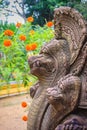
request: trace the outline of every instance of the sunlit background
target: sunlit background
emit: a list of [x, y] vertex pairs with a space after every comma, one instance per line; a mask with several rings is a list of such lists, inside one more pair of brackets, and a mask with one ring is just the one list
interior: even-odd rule
[[54, 8], [56, 8], [62, 6], [70, 6], [75, 8], [81, 12], [86, 19], [87, 19], [87, 0], [0, 0], [0, 21], [11, 23], [16, 23], [21, 21], [21, 23], [25, 23], [27, 17], [31, 15], [33, 15], [35, 20], [35, 21], [33, 22], [38, 23], [42, 26], [45, 22], [46, 19], [48, 21], [53, 19], [53, 12]]
[[[24, 22], [23, 16], [22, 18], [18, 13], [19, 12], [22, 13], [21, 7], [20, 7], [16, 2], [14, 6], [14, 4], [15, 0], [6, 0], [4, 4], [4, 5], [9, 6], [5, 8], [2, 6], [1, 10], [2, 8], [2, 10], [0, 14], [0, 21], [6, 22], [7, 21], [9, 23], [16, 23], [21, 21], [21, 23], [25, 23]], [[19, 3], [21, 3], [21, 0], [18, 0]], [[17, 12], [17, 11], [18, 11], [18, 12]]]

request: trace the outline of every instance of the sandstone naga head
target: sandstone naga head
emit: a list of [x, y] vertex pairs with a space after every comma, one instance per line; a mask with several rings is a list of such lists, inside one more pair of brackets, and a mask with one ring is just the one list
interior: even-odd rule
[[[40, 55], [30, 57], [28, 60], [28, 62], [30, 66], [31, 74], [32, 74], [38, 77], [45, 76], [47, 77], [58, 73], [61, 73], [61, 71], [66, 71], [69, 65], [69, 59], [70, 61], [69, 55], [66, 55], [66, 51], [65, 51], [66, 49], [69, 54], [69, 48], [67, 43], [66, 40], [61, 39], [59, 40], [54, 39], [52, 40], [48, 43], [45, 44], [42, 48], [39, 54]], [[64, 68], [64, 70], [61, 70], [61, 68]]]

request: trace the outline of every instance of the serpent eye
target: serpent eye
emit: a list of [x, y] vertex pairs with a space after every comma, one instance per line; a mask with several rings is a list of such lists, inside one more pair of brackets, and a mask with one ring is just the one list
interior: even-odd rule
[[41, 52], [42, 53], [48, 53], [49, 48], [47, 46], [43, 46], [45, 47], [42, 47]]

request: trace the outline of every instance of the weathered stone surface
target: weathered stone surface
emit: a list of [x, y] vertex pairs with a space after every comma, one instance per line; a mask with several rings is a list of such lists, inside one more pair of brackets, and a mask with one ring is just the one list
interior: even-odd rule
[[69, 7], [60, 7], [62, 8], [55, 9], [54, 17], [55, 37], [55, 38], [48, 43], [47, 43], [43, 46], [39, 55], [37, 56], [30, 57], [28, 61], [30, 66], [31, 72], [34, 75], [38, 77], [38, 82], [30, 89], [30, 93], [33, 98], [33, 100], [31, 106], [29, 110], [29, 118], [27, 126], [27, 130], [75, 130], [79, 129], [83, 130], [87, 130], [87, 25], [80, 13], [76, 11], [76, 10]]

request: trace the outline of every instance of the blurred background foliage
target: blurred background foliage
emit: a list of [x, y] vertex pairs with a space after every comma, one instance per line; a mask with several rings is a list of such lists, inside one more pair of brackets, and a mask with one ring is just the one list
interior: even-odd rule
[[[14, 1], [12, 7], [13, 8], [15, 8], [15, 11], [14, 12], [19, 14], [26, 22], [26, 18], [30, 16], [33, 16], [34, 18], [34, 23], [32, 24], [38, 24], [42, 26], [44, 25], [46, 21], [51, 21], [53, 18], [54, 9], [59, 7], [62, 6], [69, 6], [74, 8], [78, 10], [83, 16], [87, 21], [87, 0], [12, 0]], [[9, 12], [12, 13], [12, 10], [8, 9], [8, 6], [12, 3], [8, 0], [1, 0], [0, 3], [0, 12], [4, 7], [4, 11], [5, 9], [9, 14]], [[20, 6], [21, 10], [20, 12], [19, 8]]]
[[[14, 36], [9, 38], [14, 42], [12, 43], [17, 43], [16, 46], [7, 49], [10, 53], [11, 54], [6, 54], [6, 56], [1, 59], [0, 60], [0, 77], [4, 77], [3, 78], [2, 80], [6, 80], [4, 81], [9, 82], [9, 80], [17, 79], [18, 80], [23, 80], [25, 85], [27, 85], [28, 80], [29, 82], [29, 77], [28, 73], [29, 69], [28, 70], [27, 56], [27, 52], [25, 49], [25, 45], [30, 44], [35, 41], [38, 45], [37, 49], [34, 52], [33, 50], [33, 54], [35, 54], [39, 53], [39, 51], [42, 45], [46, 42], [47, 42], [54, 37], [53, 32], [53, 27], [51, 28], [47, 28], [46, 23], [53, 20], [54, 10], [55, 8], [59, 8], [61, 6], [68, 6], [76, 9], [82, 14], [86, 21], [87, 19], [87, 0], [13, 0], [11, 3], [11, 0], [0, 0], [0, 14], [2, 13], [7, 17], [7, 16], [12, 15], [15, 13], [22, 17], [24, 19], [25, 23], [19, 28], [16, 27], [14, 23], [10, 23], [9, 25], [7, 20], [6, 22], [0, 21], [0, 47], [0, 52], [8, 53], [6, 51], [2, 45], [4, 40], [9, 37], [4, 36], [4, 31], [8, 29], [13, 31], [14, 32]], [[20, 42], [19, 38], [19, 34], [23, 34], [26, 35], [27, 39], [25, 42]], [[27, 22], [26, 21], [29, 16], [31, 16], [35, 19], [34, 20], [31, 25]], [[30, 30], [34, 30], [35, 32], [35, 34], [30, 36], [29, 32]], [[3, 13], [3, 9], [5, 12]], [[23, 45], [23, 49], [22, 47], [21, 45]], [[16, 76], [14, 76], [15, 74], [16, 72]], [[11, 6], [11, 8], [8, 7]], [[14, 65], [15, 62], [15, 67]], [[12, 76], [13, 73], [13, 78]], [[13, 11], [12, 9], [13, 7]], [[49, 33], [49, 37], [48, 35]], [[6, 61], [5, 59], [6, 57]], [[19, 63], [20, 61], [20, 65]], [[18, 68], [20, 69], [17, 69]]]
[[11, 80], [12, 81], [17, 81], [15, 82], [20, 83], [21, 80], [25, 87], [26, 86], [27, 86], [29, 82], [33, 82], [33, 84], [36, 80], [36, 77], [30, 75], [30, 71], [28, 63], [28, 59], [30, 56], [38, 54], [43, 44], [50, 41], [54, 36], [53, 22], [49, 22], [42, 27], [38, 25], [33, 25], [33, 21], [34, 21], [33, 17], [29, 17], [28, 22], [26, 18], [26, 20], [25, 24], [19, 23], [16, 24], [16, 25], [12, 23], [11, 24], [5, 23], [1, 23], [0, 30], [0, 85], [2, 86], [3, 83], [5, 83], [9, 84]]

